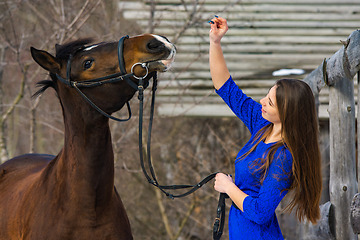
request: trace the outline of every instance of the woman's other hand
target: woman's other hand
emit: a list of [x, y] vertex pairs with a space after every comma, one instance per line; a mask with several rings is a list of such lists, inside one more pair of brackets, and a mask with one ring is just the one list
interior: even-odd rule
[[228, 193], [228, 189], [233, 183], [233, 181], [231, 175], [226, 175], [222, 173], [219, 173], [215, 175], [214, 189], [217, 191], [221, 193]]

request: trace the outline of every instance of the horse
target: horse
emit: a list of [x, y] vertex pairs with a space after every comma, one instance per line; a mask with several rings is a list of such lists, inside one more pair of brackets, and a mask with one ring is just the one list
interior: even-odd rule
[[[35, 95], [41, 94], [48, 88], [54, 88], [62, 109], [64, 124], [64, 145], [57, 156], [42, 154], [25, 154], [7, 161], [0, 166], [0, 240], [50, 239], [54, 240], [61, 239], [91, 240], [108, 239], [126, 240], [133, 239], [129, 220], [119, 194], [114, 185], [114, 156], [109, 125], [109, 116], [120, 109], [133, 97], [137, 90], [132, 85], [137, 85], [141, 79], [145, 86], [154, 74], [168, 70], [173, 62], [176, 50], [166, 37], [150, 34], [145, 34], [123, 39], [121, 43], [113, 42], [92, 43], [94, 39], [82, 39], [56, 46], [56, 55], [31, 47], [32, 59], [48, 72], [52, 79], [39, 82], [41, 88]], [[129, 74], [125, 77], [118, 73], [124, 71]]]

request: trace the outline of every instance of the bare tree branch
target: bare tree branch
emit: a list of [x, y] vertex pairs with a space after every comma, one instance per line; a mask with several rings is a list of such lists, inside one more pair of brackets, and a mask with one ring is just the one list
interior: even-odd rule
[[[75, 30], [74, 28], [74, 31], [67, 37], [66, 41], [67, 41], [73, 37], [85, 23], [94, 12], [98, 6], [99, 6], [102, 1], [103, 0], [98, 0], [98, 2], [94, 5], [89, 13], [86, 16], [85, 15], [83, 19], [79, 24]], [[68, 30], [70, 30], [70, 27], [68, 27]]]
[[155, 190], [157, 202], [164, 225], [167, 233], [170, 239], [174, 239], [174, 235], [171, 228], [168, 218], [166, 214], [166, 211], [162, 201], [162, 195], [161, 191], [157, 188], [154, 188]]

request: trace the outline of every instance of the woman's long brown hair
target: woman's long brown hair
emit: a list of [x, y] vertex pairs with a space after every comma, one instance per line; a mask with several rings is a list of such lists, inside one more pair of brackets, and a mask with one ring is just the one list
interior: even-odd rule
[[[282, 140], [273, 145], [269, 150], [265, 159], [262, 160], [258, 169], [262, 176], [260, 180], [262, 182], [265, 178], [269, 167], [273, 159], [276, 149], [281, 146], [285, 146], [290, 152], [293, 158], [292, 172], [291, 174], [293, 182], [290, 188], [285, 190], [293, 190], [293, 194], [290, 202], [286, 209], [288, 211], [292, 211], [295, 207], [297, 218], [301, 221], [307, 219], [315, 225], [320, 216], [320, 211], [319, 206], [322, 189], [321, 164], [321, 156], [318, 141], [318, 123], [314, 97], [310, 88], [305, 82], [294, 79], [279, 79], [276, 84], [276, 99], [279, 116], [282, 126]], [[265, 140], [271, 132], [273, 124], [270, 124], [262, 129], [255, 138], [256, 144], [246, 153], [239, 158], [242, 159], [255, 149], [259, 142]]]

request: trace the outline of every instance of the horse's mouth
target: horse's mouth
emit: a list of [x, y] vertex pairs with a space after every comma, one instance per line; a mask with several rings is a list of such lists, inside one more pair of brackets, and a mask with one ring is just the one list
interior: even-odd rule
[[175, 58], [176, 52], [175, 48], [174, 48], [170, 50], [170, 53], [166, 59], [159, 60], [155, 61], [148, 62], [148, 65], [150, 69], [154, 69], [154, 70], [163, 72], [168, 71], [171, 67], [172, 63], [173, 63]]
[[163, 63], [164, 68], [163, 70], [164, 72], [170, 69], [172, 64], [174, 60], [174, 57], [172, 57], [172, 58], [159, 61], [162, 65]]
[[[143, 72], [145, 67], [147, 70], [149, 72], [157, 71], [161, 72], [165, 72], [169, 70], [170, 69], [173, 62], [174, 62], [176, 51], [174, 47], [174, 50], [171, 50], [170, 53], [166, 59], [154, 60], [147, 61], [141, 64], [143, 67]], [[133, 66], [139, 64], [141, 63], [138, 63]], [[133, 72], [133, 69], [132, 70]]]

